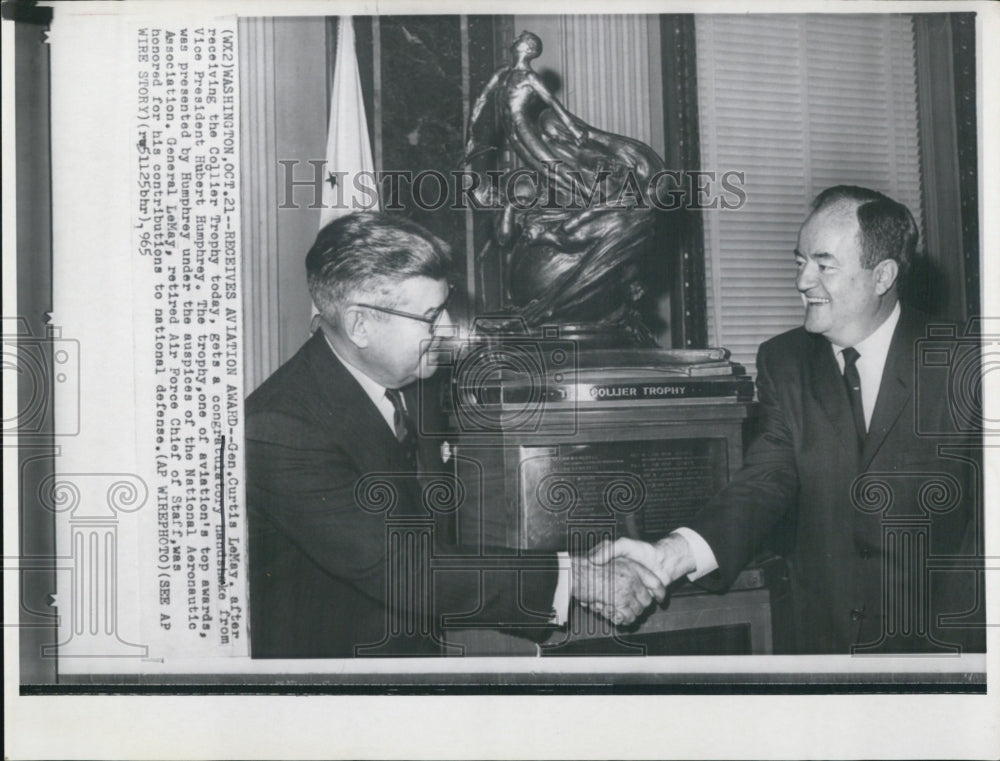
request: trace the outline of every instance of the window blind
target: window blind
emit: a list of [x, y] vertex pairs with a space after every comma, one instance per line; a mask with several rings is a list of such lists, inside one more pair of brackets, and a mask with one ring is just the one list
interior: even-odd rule
[[731, 170], [745, 172], [746, 204], [739, 210], [706, 210], [703, 214], [705, 233], [707, 306], [709, 343], [725, 347], [754, 375], [757, 347], [766, 339], [801, 324], [804, 310], [794, 285], [795, 269], [793, 254], [799, 229], [813, 197], [824, 188], [839, 184], [855, 184], [881, 191], [909, 206], [922, 230], [921, 185], [912, 18], [898, 15], [770, 15], [752, 16], [700, 15], [695, 18], [702, 169], [722, 173]]

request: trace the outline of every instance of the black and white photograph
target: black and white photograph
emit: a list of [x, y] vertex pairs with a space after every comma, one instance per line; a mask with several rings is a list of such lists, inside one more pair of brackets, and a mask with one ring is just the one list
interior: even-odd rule
[[995, 757], [996, 561], [996, 390], [1000, 332], [995, 303], [996, 85], [991, 41], [1000, 19], [984, 2], [637, 5], [172, 2], [9, 2], [3, 3], [4, 199], [5, 674], [7, 758], [440, 757]]

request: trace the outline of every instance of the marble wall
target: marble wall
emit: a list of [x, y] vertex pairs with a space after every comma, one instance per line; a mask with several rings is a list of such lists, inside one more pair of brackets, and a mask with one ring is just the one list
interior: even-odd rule
[[[359, 63], [366, 95], [370, 95], [369, 115], [376, 168], [380, 173], [405, 172], [420, 184], [383, 181], [383, 208], [400, 212], [429, 229], [453, 246], [456, 269], [458, 312], [473, 313], [500, 306], [497, 272], [486, 272], [497, 265], [492, 260], [484, 268], [476, 265], [477, 252], [486, 244], [491, 220], [458, 207], [452, 172], [459, 169], [464, 147], [464, 131], [471, 103], [490, 77], [496, 64], [495, 43], [497, 22], [494, 17], [452, 16], [399, 16], [359, 17], [355, 19]], [[439, 176], [449, 179], [442, 185]]]

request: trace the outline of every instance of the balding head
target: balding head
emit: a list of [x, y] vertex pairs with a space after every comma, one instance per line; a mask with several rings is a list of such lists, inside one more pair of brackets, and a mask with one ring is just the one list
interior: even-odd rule
[[872, 269], [880, 262], [887, 259], [896, 260], [900, 281], [907, 274], [915, 253], [919, 234], [914, 218], [906, 206], [876, 191], [856, 186], [841, 185], [829, 188], [817, 195], [812, 204], [812, 211], [830, 210], [833, 214], [842, 213], [855, 216], [859, 229], [859, 242], [862, 253], [862, 267]]

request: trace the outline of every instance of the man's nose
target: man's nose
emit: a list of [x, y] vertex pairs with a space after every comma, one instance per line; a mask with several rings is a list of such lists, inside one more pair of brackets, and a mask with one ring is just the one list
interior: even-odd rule
[[796, 278], [796, 287], [799, 291], [804, 293], [814, 287], [817, 282], [817, 266], [813, 263], [805, 263], [798, 271]]

